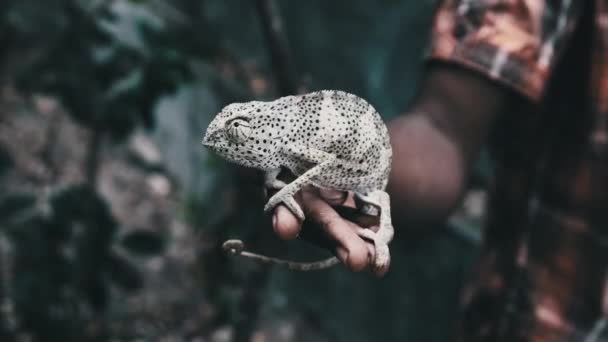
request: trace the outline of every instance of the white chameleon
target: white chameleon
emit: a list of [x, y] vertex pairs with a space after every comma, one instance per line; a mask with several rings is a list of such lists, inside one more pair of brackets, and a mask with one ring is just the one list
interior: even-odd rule
[[[379, 227], [377, 231], [361, 228], [357, 231], [358, 235], [374, 243], [373, 266], [376, 274], [382, 275], [387, 272], [390, 262], [390, 254], [388, 245], [394, 234], [390, 213], [390, 199], [385, 191], [392, 160], [392, 152], [387, 129], [376, 110], [366, 101], [354, 95], [342, 91], [324, 90], [303, 95], [283, 97], [271, 102], [254, 101], [245, 103], [234, 103], [223, 108], [210, 124], [202, 143], [227, 160], [244, 166], [260, 169], [266, 172], [266, 187], [279, 190], [268, 201], [263, 210], [270, 211], [280, 203], [285, 204], [300, 220], [304, 220], [304, 213], [293, 197], [302, 187], [309, 185], [343, 191], [353, 192], [361, 210], [369, 214], [376, 214], [380, 211]], [[233, 253], [253, 257], [268, 263], [282, 264], [291, 269], [305, 271], [326, 268], [339, 263], [335, 257], [312, 263], [300, 263], [270, 258], [243, 251], [241, 240], [228, 240], [224, 245], [224, 249]], [[297, 178], [288, 184], [277, 179], [282, 167], [289, 169]]]

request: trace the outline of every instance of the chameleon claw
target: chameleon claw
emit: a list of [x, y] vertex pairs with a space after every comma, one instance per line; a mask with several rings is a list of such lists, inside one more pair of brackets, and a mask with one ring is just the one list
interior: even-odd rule
[[278, 203], [274, 204], [271, 198], [265, 206], [264, 209], [265, 212], [268, 212], [274, 209], [278, 204], [284, 204], [289, 210], [300, 222], [304, 221], [305, 217], [304, 213], [302, 209], [298, 203], [297, 203], [293, 197], [288, 197], [288, 198]]
[[390, 264], [390, 254], [388, 246], [385, 244], [379, 244], [376, 248], [375, 256], [373, 262], [373, 267], [374, 273], [379, 277], [383, 276], [388, 272]]

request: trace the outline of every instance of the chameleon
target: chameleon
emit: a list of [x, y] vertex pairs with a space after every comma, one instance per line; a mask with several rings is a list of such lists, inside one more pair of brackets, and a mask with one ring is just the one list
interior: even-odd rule
[[[376, 275], [386, 274], [390, 265], [390, 253], [388, 245], [392, 240], [394, 233], [390, 211], [390, 199], [386, 189], [392, 161], [392, 151], [387, 128], [377, 111], [365, 100], [353, 94], [337, 90], [322, 90], [305, 94], [285, 96], [272, 101], [254, 101], [230, 104], [224, 107], [208, 125], [202, 144], [226, 160], [247, 167], [257, 168], [265, 172], [265, 187], [278, 190], [269, 200], [263, 209], [267, 212], [282, 203], [302, 222], [305, 218], [303, 210], [293, 197], [299, 190], [308, 185], [353, 193], [357, 206], [361, 212], [372, 215], [379, 215], [379, 226], [377, 231], [360, 227], [356, 234], [373, 244], [372, 266]], [[310, 263], [300, 263], [271, 258], [244, 251], [242, 240], [229, 240], [224, 243], [224, 250], [233, 254], [248, 256], [263, 262], [284, 265], [293, 270], [307, 271], [327, 268], [339, 263], [336, 257]], [[288, 184], [277, 178], [283, 167], [290, 170], [297, 178]]]

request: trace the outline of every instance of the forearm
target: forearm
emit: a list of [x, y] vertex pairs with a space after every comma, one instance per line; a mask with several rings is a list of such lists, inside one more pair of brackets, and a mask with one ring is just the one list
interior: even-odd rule
[[391, 122], [389, 126], [393, 148], [393, 165], [389, 185], [395, 215], [394, 220], [402, 224], [413, 225], [438, 223], [445, 219], [458, 204], [466, 185], [468, 170], [475, 159], [495, 120], [507, 107], [514, 95], [510, 92], [475, 73], [458, 67], [439, 64], [430, 66], [425, 77], [419, 94], [410, 110], [405, 114]]
[[393, 220], [400, 225], [413, 225], [441, 222], [457, 204], [463, 189], [466, 170], [465, 162], [454, 144], [441, 132], [434, 125], [427, 115], [420, 113], [413, 113], [392, 122], [388, 128], [392, 137], [399, 135], [399, 139], [391, 138], [393, 142], [393, 161], [388, 188], [391, 197]]

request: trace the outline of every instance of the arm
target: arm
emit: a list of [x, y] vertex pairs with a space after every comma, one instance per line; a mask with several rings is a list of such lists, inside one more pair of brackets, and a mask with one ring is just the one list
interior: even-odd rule
[[402, 214], [394, 219], [402, 224], [415, 223], [431, 223], [444, 219], [457, 204], [465, 185], [468, 171], [492, 125], [500, 115], [511, 116], [527, 111], [541, 99], [549, 76], [568, 40], [582, 12], [584, 1], [575, 1], [564, 3], [536, 0], [509, 2], [479, 1], [473, 6], [470, 2], [461, 0], [444, 0], [438, 3], [433, 22], [429, 58], [437, 63], [430, 64], [419, 95], [409, 113], [391, 122], [390, 129], [396, 156], [389, 186], [393, 199], [394, 212]]
[[[469, 169], [494, 122], [511, 104], [534, 103], [542, 97], [546, 81], [578, 18], [584, 1], [554, 2], [535, 0], [510, 2], [480, 1], [471, 6], [470, 2], [459, 0], [442, 0], [435, 13], [429, 58], [443, 62], [430, 64], [422, 83], [421, 90], [410, 110], [390, 123], [389, 128], [393, 150], [393, 167], [389, 183], [394, 221], [402, 226], [427, 225], [444, 220], [458, 203], [464, 189]], [[355, 271], [367, 266], [366, 244], [352, 231], [353, 222], [344, 219], [313, 191], [304, 191], [299, 198], [307, 217], [318, 223], [329, 240], [334, 242], [338, 257]], [[282, 238], [293, 238], [300, 232], [300, 224], [284, 207], [278, 207], [274, 217], [274, 228]], [[565, 18], [566, 20], [547, 20], [547, 18]]]
[[[393, 165], [389, 183], [394, 221], [401, 225], [440, 223], [458, 203], [465, 184], [468, 168], [476, 156], [492, 124], [513, 96], [509, 90], [473, 72], [445, 64], [433, 64], [428, 69], [419, 94], [411, 110], [389, 123], [389, 131], [393, 148]], [[367, 266], [368, 246], [355, 232], [355, 224], [339, 215], [324, 199], [328, 198], [313, 190], [305, 190], [297, 198], [308, 218], [319, 225], [327, 238], [333, 241], [339, 258], [353, 270], [361, 270]], [[273, 217], [274, 230], [284, 239], [292, 239], [299, 235], [302, 224], [285, 208], [279, 205]]]
[[388, 189], [391, 196], [395, 214], [393, 219], [400, 225], [413, 225], [441, 223], [457, 205], [464, 189], [469, 168], [475, 159], [493, 123], [512, 101], [515, 96], [511, 91], [474, 72], [452, 65], [437, 63], [430, 66], [422, 83], [421, 90], [410, 110], [388, 124], [394, 153], [394, 160]]

